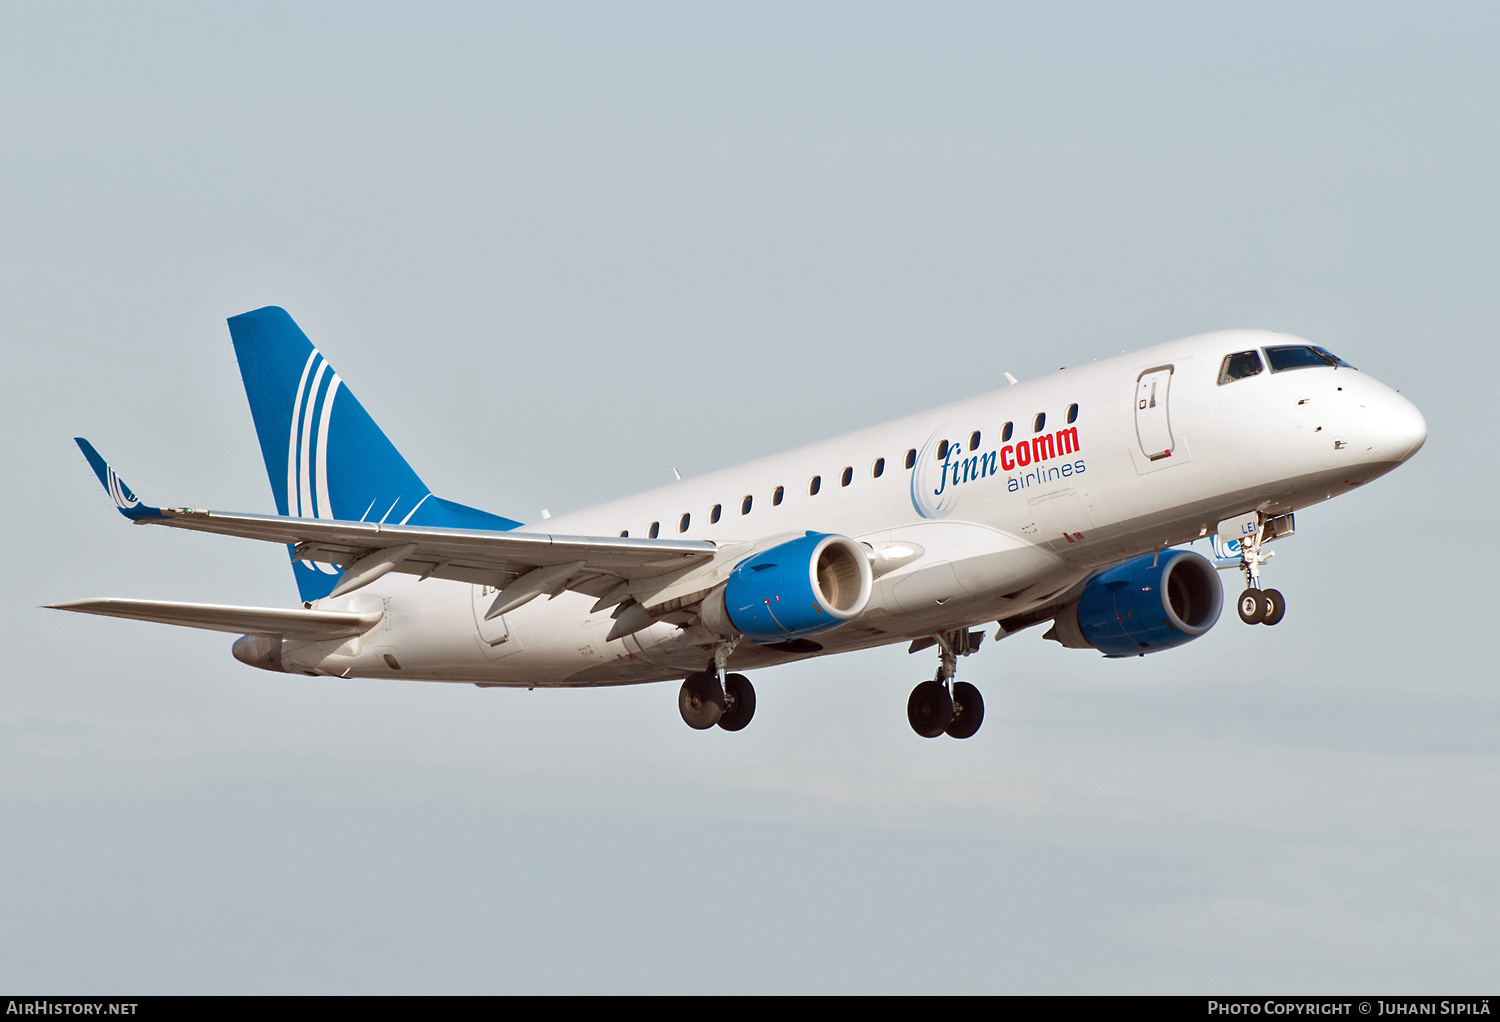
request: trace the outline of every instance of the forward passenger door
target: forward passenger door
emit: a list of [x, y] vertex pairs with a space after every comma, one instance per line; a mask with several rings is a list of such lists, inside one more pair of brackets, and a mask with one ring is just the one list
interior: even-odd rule
[[1173, 367], [1169, 365], [1147, 370], [1138, 377], [1135, 402], [1135, 424], [1141, 450], [1148, 460], [1154, 461], [1171, 456], [1174, 445], [1168, 410], [1168, 399]]

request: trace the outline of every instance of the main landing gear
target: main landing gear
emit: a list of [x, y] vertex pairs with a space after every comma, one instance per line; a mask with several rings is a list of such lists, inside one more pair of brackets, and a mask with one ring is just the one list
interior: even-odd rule
[[[935, 738], [943, 734], [962, 739], [971, 737], [980, 729], [984, 714], [983, 700], [978, 688], [966, 682], [954, 682], [957, 656], [966, 656], [976, 651], [983, 638], [983, 632], [954, 631], [941, 633], [934, 639], [940, 650], [940, 663], [935, 679], [916, 685], [908, 701], [908, 720], [914, 731], [924, 738]], [[913, 643], [910, 651], [914, 652], [933, 643], [921, 640]]]
[[1275, 625], [1283, 619], [1286, 611], [1285, 599], [1279, 590], [1260, 588], [1260, 567], [1272, 554], [1261, 551], [1265, 542], [1293, 532], [1293, 520], [1290, 514], [1273, 518], [1261, 514], [1254, 536], [1241, 542], [1241, 558], [1240, 567], [1246, 582], [1246, 588], [1239, 597], [1237, 607], [1240, 619], [1247, 624]]
[[706, 670], [689, 675], [684, 681], [679, 693], [679, 708], [685, 724], [697, 730], [706, 730], [716, 725], [727, 731], [738, 731], [747, 726], [754, 715], [756, 702], [754, 689], [748, 678], [740, 674], [726, 673], [725, 666], [733, 646], [727, 645], [715, 650], [715, 658]]

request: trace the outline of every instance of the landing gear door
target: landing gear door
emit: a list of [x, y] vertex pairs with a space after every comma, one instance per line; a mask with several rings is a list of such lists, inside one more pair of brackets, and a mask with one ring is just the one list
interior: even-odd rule
[[1138, 377], [1135, 401], [1135, 421], [1138, 438], [1142, 453], [1153, 462], [1170, 456], [1174, 446], [1168, 415], [1168, 396], [1173, 369], [1170, 365], [1147, 370]]

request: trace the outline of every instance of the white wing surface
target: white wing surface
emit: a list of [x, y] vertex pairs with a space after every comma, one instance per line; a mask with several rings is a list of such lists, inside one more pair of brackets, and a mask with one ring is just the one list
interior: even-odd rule
[[136, 519], [141, 524], [154, 524], [291, 545], [295, 559], [334, 564], [346, 569], [363, 558], [386, 549], [412, 547], [389, 571], [505, 587], [512, 579], [536, 569], [583, 563], [569, 578], [568, 588], [589, 593], [588, 580], [607, 580], [608, 584], [672, 573], [712, 558], [718, 548], [712, 542], [604, 537], [554, 536], [549, 534], [430, 528], [374, 523], [217, 512], [187, 508], [161, 508], [160, 516]]

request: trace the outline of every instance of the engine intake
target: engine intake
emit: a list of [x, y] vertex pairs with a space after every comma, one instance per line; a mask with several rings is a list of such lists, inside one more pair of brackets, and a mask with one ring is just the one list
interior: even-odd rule
[[1045, 637], [1072, 648], [1093, 648], [1111, 657], [1142, 655], [1179, 646], [1207, 632], [1216, 622], [1223, 607], [1222, 587], [1211, 563], [1196, 553], [1184, 550], [1171, 550], [1135, 558], [1093, 576], [1077, 599], [1063, 608]]
[[784, 543], [749, 557], [734, 568], [728, 579], [704, 600], [700, 613], [705, 626], [722, 635], [742, 634], [756, 642], [775, 642], [826, 631], [862, 613], [871, 595], [873, 577], [867, 553], [858, 543], [844, 536], [808, 532], [807, 536]]

